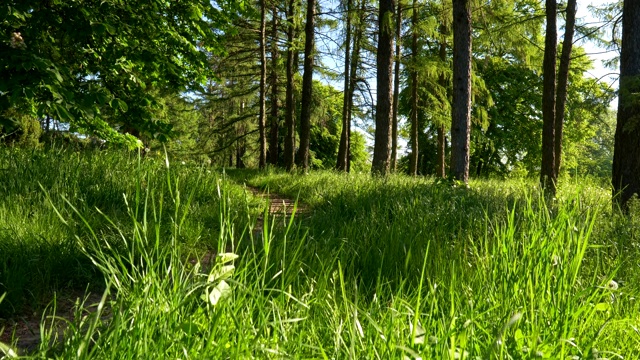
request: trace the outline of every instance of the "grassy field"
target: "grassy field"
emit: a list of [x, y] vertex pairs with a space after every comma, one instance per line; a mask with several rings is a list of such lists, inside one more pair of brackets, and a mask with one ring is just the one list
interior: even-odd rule
[[[635, 208], [627, 218], [610, 209], [609, 191], [585, 180], [565, 180], [556, 199], [544, 201], [533, 180], [477, 180], [462, 188], [430, 179], [393, 176], [382, 179], [364, 175], [321, 172], [302, 175], [244, 170], [214, 170], [195, 164], [167, 163], [162, 156], [139, 159], [136, 154], [0, 149], [0, 297], [0, 317], [13, 317], [26, 312], [43, 310], [54, 294], [77, 288], [105, 294], [93, 313], [82, 312], [80, 300], [74, 319], [43, 317], [41, 346], [28, 355], [38, 358], [138, 359], [143, 358], [201, 359], [280, 358], [339, 359], [503, 359], [552, 358], [557, 359], [640, 358], [640, 309], [636, 299], [640, 294], [639, 211]], [[305, 212], [287, 217], [266, 214], [266, 204], [246, 188], [244, 184], [299, 199]], [[64, 336], [55, 336], [54, 322], [67, 322]], [[16, 351], [15, 343], [0, 345], [0, 356]], [[215, 261], [188, 261], [215, 253]], [[260, 214], [265, 217], [259, 232], [253, 230]], [[54, 308], [49, 305], [44, 315], [52, 315]]]

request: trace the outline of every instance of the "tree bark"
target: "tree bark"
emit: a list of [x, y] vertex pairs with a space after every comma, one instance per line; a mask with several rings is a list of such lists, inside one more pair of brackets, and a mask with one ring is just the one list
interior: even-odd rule
[[287, 34], [287, 53], [286, 76], [287, 80], [286, 95], [285, 125], [287, 133], [285, 139], [285, 166], [288, 171], [292, 170], [295, 165], [295, 123], [294, 84], [294, 75], [295, 51], [293, 46], [295, 29], [294, 19], [295, 13], [295, 7], [294, 2], [297, 0], [289, 0], [287, 11], [287, 19], [288, 23]]
[[563, 132], [563, 127], [565, 116], [568, 83], [568, 79], [575, 26], [576, 6], [576, 0], [569, 0], [567, 4], [565, 30], [558, 74], [557, 84], [556, 107], [555, 129], [554, 150], [554, 171], [557, 179], [561, 164]]
[[[446, 140], [445, 133], [445, 129], [442, 124], [437, 127], [437, 162], [436, 177], [446, 178], [446, 172], [445, 168], [446, 164], [445, 153], [445, 144]], [[446, 55], [447, 44], [445, 36], [447, 31], [445, 24], [441, 24], [440, 30], [441, 36], [439, 51], [439, 57], [444, 66], [446, 62]], [[444, 73], [442, 73], [439, 78], [439, 82], [442, 87], [446, 89], [447, 87], [447, 82]]]
[[543, 117], [542, 150], [541, 175], [540, 180], [541, 186], [551, 195], [555, 194], [557, 177], [555, 171], [555, 148], [554, 144], [555, 136], [555, 111], [556, 77], [557, 35], [556, 19], [557, 11], [557, 5], [556, 0], [546, 0], [546, 25], [545, 48], [543, 64], [543, 88], [542, 105]]
[[453, 0], [453, 83], [452, 106], [451, 149], [451, 170], [453, 177], [457, 180], [467, 183], [469, 174], [470, 140], [471, 85], [471, 71], [472, 45], [470, 0]]
[[347, 171], [348, 155], [348, 145], [349, 141], [348, 134], [350, 126], [349, 117], [350, 105], [350, 100], [349, 96], [350, 92], [350, 63], [351, 27], [351, 14], [352, 0], [347, 0], [346, 4], [345, 49], [344, 80], [343, 103], [342, 122], [342, 126], [336, 169], [340, 171]]
[[271, 92], [270, 135], [269, 148], [269, 162], [273, 165], [277, 165], [279, 156], [279, 112], [278, 89], [278, 59], [279, 55], [278, 44], [278, 32], [277, 25], [278, 17], [277, 8], [274, 4], [272, 8], [272, 32], [271, 55], [271, 76], [270, 80]]
[[402, 11], [402, 6], [401, 1], [398, 0], [397, 9], [396, 30], [395, 37], [396, 41], [395, 46], [394, 92], [393, 99], [393, 109], [392, 132], [391, 163], [391, 171], [396, 173], [397, 164], [398, 130], [398, 115], [399, 97], [400, 75], [401, 45]]
[[261, 0], [260, 4], [261, 8], [260, 37], [260, 63], [261, 67], [260, 76], [260, 88], [259, 111], [259, 168], [263, 170], [266, 166], [266, 147], [267, 143], [266, 134], [266, 108], [265, 104], [266, 100], [266, 73], [267, 69], [266, 58], [266, 0]]
[[309, 167], [310, 127], [311, 129], [311, 107], [313, 87], [313, 79], [315, 48], [314, 36], [315, 28], [315, 14], [316, 0], [307, 0], [307, 8], [305, 30], [305, 51], [304, 68], [302, 90], [300, 125], [300, 164], [304, 171], [308, 171]]
[[372, 165], [372, 173], [376, 175], [386, 175], [389, 173], [392, 113], [392, 103], [393, 93], [392, 88], [393, 74], [392, 70], [393, 66], [393, 23], [395, 8], [395, 0], [380, 0], [379, 5], [379, 14], [378, 18], [379, 32], [377, 52], [377, 67], [376, 124]]
[[419, 152], [418, 135], [419, 131], [418, 124], [418, 73], [417, 68], [418, 46], [418, 33], [417, 26], [418, 19], [417, 4], [417, 0], [413, 0], [412, 19], [412, 42], [411, 46], [412, 56], [411, 79], [411, 128], [410, 133], [411, 149], [409, 169], [409, 174], [416, 177], [418, 170], [418, 160]]
[[622, 34], [622, 46], [620, 62], [620, 84], [619, 99], [615, 139], [612, 180], [614, 204], [626, 211], [628, 210], [628, 201], [635, 195], [640, 195], [640, 117], [640, 103], [636, 94], [640, 92], [640, 2], [636, 0], [624, 0], [623, 7]]

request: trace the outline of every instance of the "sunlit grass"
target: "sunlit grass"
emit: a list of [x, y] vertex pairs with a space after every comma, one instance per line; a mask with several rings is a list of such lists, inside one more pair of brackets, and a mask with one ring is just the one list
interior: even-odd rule
[[[99, 272], [106, 289], [102, 312], [72, 320], [63, 339], [44, 341], [35, 356], [66, 358], [253, 358], [384, 359], [599, 358], [635, 358], [640, 345], [640, 310], [635, 299], [639, 296], [637, 212], [626, 218], [611, 210], [607, 190], [586, 182], [562, 183], [558, 198], [549, 202], [541, 196], [533, 180], [475, 181], [466, 189], [428, 179], [394, 176], [384, 179], [324, 172], [301, 175], [232, 171], [228, 179], [220, 171], [209, 174], [196, 166], [170, 167], [134, 157], [123, 166], [131, 170], [118, 178], [128, 184], [101, 214], [81, 200], [85, 184], [70, 191], [33, 190], [25, 199], [38, 201], [59, 238], [65, 238], [76, 259], [82, 259], [89, 272]], [[261, 203], [241, 188], [244, 182], [299, 199], [306, 204], [305, 215], [286, 219], [266, 217], [261, 234], [252, 232]], [[185, 260], [204, 251], [239, 255], [216, 256], [213, 264], [194, 265]], [[66, 176], [69, 185], [78, 182], [78, 173]], [[61, 161], [71, 161], [72, 154], [60, 154]], [[90, 162], [101, 161], [96, 153]], [[31, 228], [21, 225], [24, 234]]]

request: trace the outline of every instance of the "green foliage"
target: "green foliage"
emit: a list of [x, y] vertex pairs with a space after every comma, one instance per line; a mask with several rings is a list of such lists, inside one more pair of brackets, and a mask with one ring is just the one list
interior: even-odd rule
[[[196, 1], [185, 5], [172, 2], [120, 1], [50, 1], [21, 0], [8, 2], [0, 10], [0, 30], [4, 37], [0, 42], [0, 114], [12, 108], [20, 108], [38, 117], [51, 116], [59, 121], [71, 123], [72, 129], [95, 133], [108, 140], [136, 145], [135, 138], [122, 134], [133, 131], [153, 136], [158, 133], [167, 133], [169, 129], [152, 117], [158, 93], [175, 93], [199, 86], [206, 76], [207, 51], [217, 53], [222, 51], [218, 33], [236, 9], [235, 2], [225, 2], [214, 5], [208, 1]], [[31, 108], [25, 110], [24, 103], [34, 104]]]
[[471, 162], [476, 175], [493, 174], [505, 176], [517, 169], [526, 174], [537, 174], [536, 170], [540, 163], [540, 143], [542, 127], [541, 118], [541, 97], [542, 81], [538, 74], [525, 66], [513, 65], [501, 60], [487, 62], [480, 70], [488, 89], [492, 94], [495, 106], [490, 109], [488, 113], [490, 121], [487, 129], [473, 128], [473, 150]]
[[0, 142], [10, 143], [11, 144], [29, 148], [36, 148], [40, 146], [40, 137], [42, 133], [42, 129], [39, 121], [32, 116], [23, 114], [13, 109], [9, 111], [5, 111], [2, 117], [6, 120], [0, 123]]
[[[489, 124], [487, 128], [474, 127], [472, 134], [472, 146], [471, 169], [475, 170], [476, 176], [498, 175], [503, 177], [510, 176], [537, 176], [541, 160], [540, 143], [542, 127], [541, 114], [541, 103], [542, 81], [537, 72], [528, 67], [496, 59], [483, 63], [478, 69], [493, 99], [493, 106], [488, 109]], [[583, 48], [576, 48], [569, 76], [567, 104], [563, 141], [563, 171], [569, 175], [592, 175], [609, 177], [612, 156], [611, 145], [613, 138], [608, 107], [613, 95], [607, 85], [595, 79], [585, 77], [584, 73], [591, 68], [591, 60], [584, 56]]]
[[365, 136], [362, 132], [356, 131], [352, 131], [350, 141], [350, 151], [351, 171], [358, 172], [368, 172], [370, 165], [370, 158], [369, 154], [366, 150], [366, 143]]

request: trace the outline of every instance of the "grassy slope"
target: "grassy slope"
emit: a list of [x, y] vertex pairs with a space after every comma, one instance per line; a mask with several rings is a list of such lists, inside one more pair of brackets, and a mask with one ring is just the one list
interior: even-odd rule
[[[550, 211], [540, 199], [533, 183], [525, 181], [477, 181], [468, 189], [454, 188], [428, 180], [403, 177], [373, 179], [364, 175], [340, 175], [328, 172], [303, 176], [245, 171], [230, 173], [235, 180], [298, 197], [309, 206], [303, 220], [266, 222], [263, 234], [254, 239], [246, 227], [255, 221], [255, 201], [240, 187], [189, 166], [173, 167], [168, 178], [164, 166], [147, 159], [139, 168], [135, 158], [126, 161], [120, 156], [57, 154], [55, 160], [41, 159], [42, 153], [3, 154], [3, 168], [12, 167], [34, 176], [13, 178], [5, 172], [2, 192], [23, 202], [2, 202], [0, 228], [12, 228], [12, 235], [0, 239], [2, 249], [26, 249], [19, 264], [42, 254], [54, 259], [40, 267], [53, 278], [78, 280], [74, 261], [83, 265], [79, 274], [97, 272], [85, 256], [90, 256], [103, 274], [115, 299], [104, 304], [112, 309], [113, 317], [106, 323], [97, 317], [77, 318], [60, 347], [42, 347], [39, 353], [57, 357], [120, 358], [404, 358], [508, 358], [592, 356], [635, 358], [640, 345], [639, 327], [638, 284], [637, 217], [625, 218], [611, 213], [606, 192], [591, 185], [566, 185]], [[207, 277], [198, 274], [198, 268], [181, 266], [186, 253], [205, 244], [218, 249], [234, 249], [240, 256], [233, 269], [219, 261]], [[71, 226], [62, 226], [34, 181], [26, 179], [40, 179]], [[27, 290], [46, 293], [47, 283], [22, 266], [11, 272], [40, 279]], [[138, 210], [131, 199], [129, 211], [121, 199], [124, 192], [133, 200], [138, 179], [142, 179]], [[30, 223], [18, 215], [28, 209], [40, 209]], [[94, 214], [94, 205], [106, 210], [113, 224]], [[79, 210], [75, 213], [59, 199], [64, 193]], [[68, 260], [58, 254], [63, 243], [72, 255]], [[0, 251], [0, 265], [15, 263]], [[79, 220], [80, 215], [86, 216], [95, 236]], [[213, 305], [211, 294], [225, 294]], [[21, 165], [21, 155], [32, 161]], [[112, 251], [104, 244], [119, 244]], [[160, 216], [160, 193], [164, 200]]]

